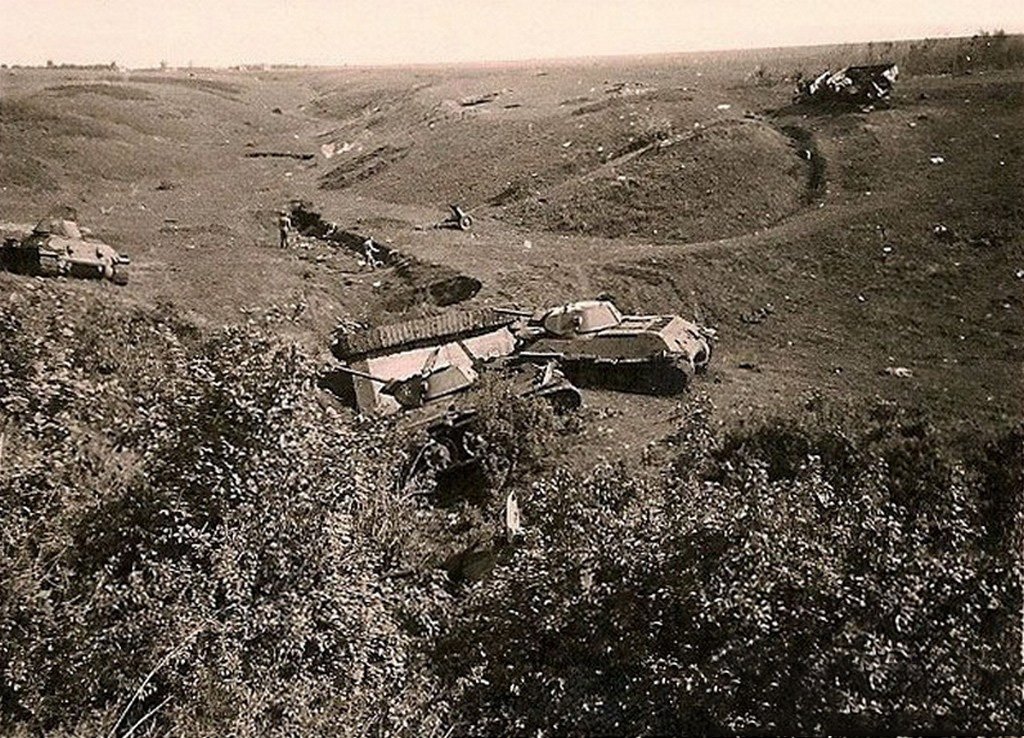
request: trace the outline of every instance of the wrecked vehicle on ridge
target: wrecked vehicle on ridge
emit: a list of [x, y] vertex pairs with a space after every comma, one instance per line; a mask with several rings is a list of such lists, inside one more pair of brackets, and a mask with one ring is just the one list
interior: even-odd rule
[[888, 99], [899, 75], [899, 69], [895, 63], [883, 63], [874, 65], [849, 66], [835, 72], [827, 70], [810, 80], [806, 80], [799, 84], [794, 95], [794, 103], [836, 103], [869, 104]]

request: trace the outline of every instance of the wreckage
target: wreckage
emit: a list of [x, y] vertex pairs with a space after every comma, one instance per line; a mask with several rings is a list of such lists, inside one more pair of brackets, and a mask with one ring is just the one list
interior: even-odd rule
[[624, 315], [607, 299], [571, 303], [535, 313], [500, 308], [452, 312], [371, 329], [337, 329], [331, 351], [343, 363], [335, 373], [345, 378], [348, 388], [334, 387], [336, 394], [348, 396], [356, 409], [371, 414], [417, 413], [427, 440], [413, 451], [401, 481], [403, 487], [426, 476], [434, 480], [439, 488], [469, 467], [479, 468], [486, 447], [477, 430], [478, 411], [470, 399], [457, 405], [454, 397], [471, 388], [485, 371], [505, 376], [518, 396], [544, 398], [559, 412], [580, 408], [583, 398], [576, 385], [608, 388], [641, 393], [668, 394], [684, 391], [695, 373], [705, 371], [711, 356], [710, 332], [676, 315]]
[[435, 228], [444, 229], [455, 229], [463, 231], [467, 231], [471, 229], [473, 224], [472, 216], [458, 204], [449, 204], [449, 215], [443, 220], [434, 225]]
[[69, 276], [83, 278], [107, 279], [122, 286], [128, 282], [130, 259], [102, 241], [89, 237], [88, 231], [80, 228], [74, 221], [63, 219], [46, 219], [39, 222], [32, 231], [23, 237], [5, 237], [3, 247], [0, 251], [0, 265], [13, 272], [46, 276]]
[[838, 103], [869, 104], [888, 99], [899, 74], [898, 66], [892, 62], [873, 65], [859, 66], [848, 66], [836, 72], [826, 70], [813, 79], [804, 81], [798, 85], [794, 97], [794, 103]]
[[[422, 478], [432, 479], [439, 488], [450, 488], [455, 481], [454, 476], [472, 468], [481, 471], [478, 467], [482, 463], [487, 447], [486, 440], [480, 435], [478, 423], [479, 410], [470, 403], [466, 406], [449, 408], [438, 416], [430, 417], [425, 426], [426, 440], [414, 450], [400, 480], [402, 488]], [[500, 361], [487, 369], [500, 372], [511, 381], [512, 388], [520, 397], [537, 397], [549, 402], [557, 414], [577, 409], [582, 405], [582, 394], [552, 362], [541, 367]]]
[[344, 365], [343, 371], [349, 375], [355, 407], [365, 413], [388, 414], [407, 408], [421, 406], [430, 400], [450, 395], [473, 384], [477, 378], [476, 366], [488, 360], [510, 355], [515, 350], [515, 337], [509, 328], [516, 319], [490, 310], [452, 312], [366, 330], [351, 331], [342, 329], [335, 332], [331, 351]]
[[372, 329], [336, 332], [331, 352], [344, 363], [337, 371], [351, 382], [348, 393], [357, 409], [371, 414], [414, 412], [427, 437], [410, 455], [410, 462], [402, 476], [402, 486], [429, 477], [439, 489], [468, 467], [479, 468], [485, 446], [476, 428], [478, 413], [470, 397], [457, 408], [453, 403], [455, 396], [473, 387], [482, 372], [496, 373], [510, 381], [512, 390], [520, 396], [544, 398], [560, 412], [578, 408], [583, 402], [579, 390], [551, 363], [540, 366], [516, 361], [512, 355], [517, 345], [511, 326], [517, 318], [488, 309], [449, 313]]
[[[472, 386], [482, 367], [500, 368], [507, 373], [518, 363], [557, 367], [557, 374], [548, 373], [539, 395], [555, 398], [579, 395], [573, 385], [596, 387], [651, 394], [672, 394], [684, 391], [695, 374], [706, 370], [712, 353], [711, 332], [677, 315], [623, 315], [610, 300], [593, 300], [570, 303], [534, 313], [510, 309], [490, 309], [454, 312], [367, 330], [337, 330], [331, 352], [344, 364], [340, 371], [348, 376], [354, 407], [366, 413], [387, 414], [424, 405]], [[579, 405], [574, 397], [563, 404]]]
[[[623, 315], [611, 301], [591, 300], [571, 303], [532, 314], [519, 334], [524, 346], [518, 355], [525, 359], [544, 362], [555, 361], [573, 383], [585, 387], [599, 387], [646, 394], [674, 394], [682, 391], [689, 385], [694, 373], [706, 371], [711, 355], [711, 332], [676, 315]], [[524, 317], [527, 313], [506, 311]]]
[[336, 332], [331, 352], [344, 364], [338, 370], [349, 377], [355, 408], [367, 413], [384, 414], [423, 407], [469, 388], [478, 380], [480, 371], [489, 371], [509, 377], [517, 391], [524, 396], [544, 397], [560, 407], [577, 407], [582, 403], [579, 391], [554, 367], [520, 366], [512, 357], [518, 344], [512, 329], [516, 317], [487, 309], [449, 313], [366, 330]]

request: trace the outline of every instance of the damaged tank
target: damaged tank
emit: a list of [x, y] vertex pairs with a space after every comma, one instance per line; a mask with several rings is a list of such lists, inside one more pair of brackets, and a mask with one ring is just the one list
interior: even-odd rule
[[892, 62], [872, 65], [849, 66], [836, 71], [826, 70], [814, 78], [800, 82], [794, 94], [794, 103], [802, 104], [815, 102], [829, 104], [843, 103], [868, 104], [888, 100], [899, 75], [898, 66]]
[[28, 236], [20, 240], [9, 239], [5, 242], [2, 259], [4, 267], [16, 272], [48, 276], [69, 276], [83, 278], [106, 279], [122, 286], [128, 282], [130, 259], [102, 241], [90, 238], [74, 221], [63, 219], [48, 219], [39, 222]]
[[335, 332], [331, 351], [342, 364], [336, 371], [344, 376], [345, 382], [333, 381], [326, 384], [360, 411], [372, 414], [384, 414], [421, 407], [463, 391], [474, 384], [483, 370], [507, 377], [522, 396], [543, 396], [560, 408], [578, 407], [581, 403], [579, 392], [556, 368], [520, 362], [513, 356], [517, 343], [512, 328], [517, 318], [488, 308], [465, 311], [455, 311], [374, 328], [350, 330], [344, 325]]
[[[417, 409], [465, 390], [472, 386], [480, 376], [477, 369], [472, 366], [463, 366], [452, 364], [436, 367], [436, 361], [440, 353], [440, 346], [431, 356], [418, 374], [400, 379], [389, 379], [345, 366], [338, 368], [342, 373], [381, 385], [379, 392], [395, 399], [402, 410]], [[524, 397], [540, 397], [549, 401], [559, 410], [577, 409], [582, 403], [582, 397], [578, 389], [551, 363], [541, 367], [525, 365], [495, 360], [478, 367], [482, 369], [497, 372], [509, 378], [517, 392]]]
[[694, 373], [705, 371], [711, 359], [711, 332], [676, 315], [624, 315], [609, 300], [591, 300], [571, 303], [532, 314], [519, 335], [526, 346], [518, 355], [533, 361], [555, 361], [570, 381], [577, 385], [648, 394], [673, 394], [681, 392], [689, 385]]
[[438, 347], [429, 357], [418, 373], [401, 379], [391, 379], [375, 375], [346, 366], [341, 366], [339, 370], [343, 373], [381, 385], [379, 390], [380, 394], [392, 397], [402, 409], [414, 409], [469, 388], [476, 380], [479, 374], [470, 366], [462, 366], [451, 364], [435, 367], [441, 347]]

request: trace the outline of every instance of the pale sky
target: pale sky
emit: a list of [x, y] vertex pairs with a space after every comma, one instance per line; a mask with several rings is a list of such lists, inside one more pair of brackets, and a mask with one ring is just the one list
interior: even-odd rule
[[1024, 33], [1024, 0], [604, 0], [0, 0], [0, 61], [10, 64], [77, 63], [117, 63], [128, 67], [155, 66], [163, 59], [174, 65], [221, 66], [257, 62], [329, 65], [504, 60], [672, 52], [969, 35], [980, 29]]

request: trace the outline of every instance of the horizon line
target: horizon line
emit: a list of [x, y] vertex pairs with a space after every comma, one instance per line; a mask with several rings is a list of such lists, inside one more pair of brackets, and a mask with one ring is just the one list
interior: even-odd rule
[[289, 69], [380, 69], [517, 65], [571, 63], [625, 59], [647, 59], [689, 55], [827, 48], [873, 44], [890, 44], [920, 41], [949, 41], [982, 38], [1002, 33], [1007, 38], [1024, 37], [1024, 31], [1006, 31], [1003, 27], [988, 31], [981, 29], [970, 35], [914, 36], [829, 42], [817, 44], [784, 44], [769, 46], [734, 47], [625, 53], [611, 53], [557, 57], [517, 57], [500, 59], [385, 62], [354, 62], [340, 63], [245, 61], [221, 65], [199, 64], [169, 64], [165, 66], [128, 66], [120, 64], [116, 59], [106, 62], [87, 62], [53, 61], [53, 65], [0, 61], [0, 65], [9, 69], [45, 69], [108, 68], [113, 64], [119, 69], [130, 71], [200, 70], [223, 71], [236, 70], [240, 67], [268, 67], [282, 71]]

